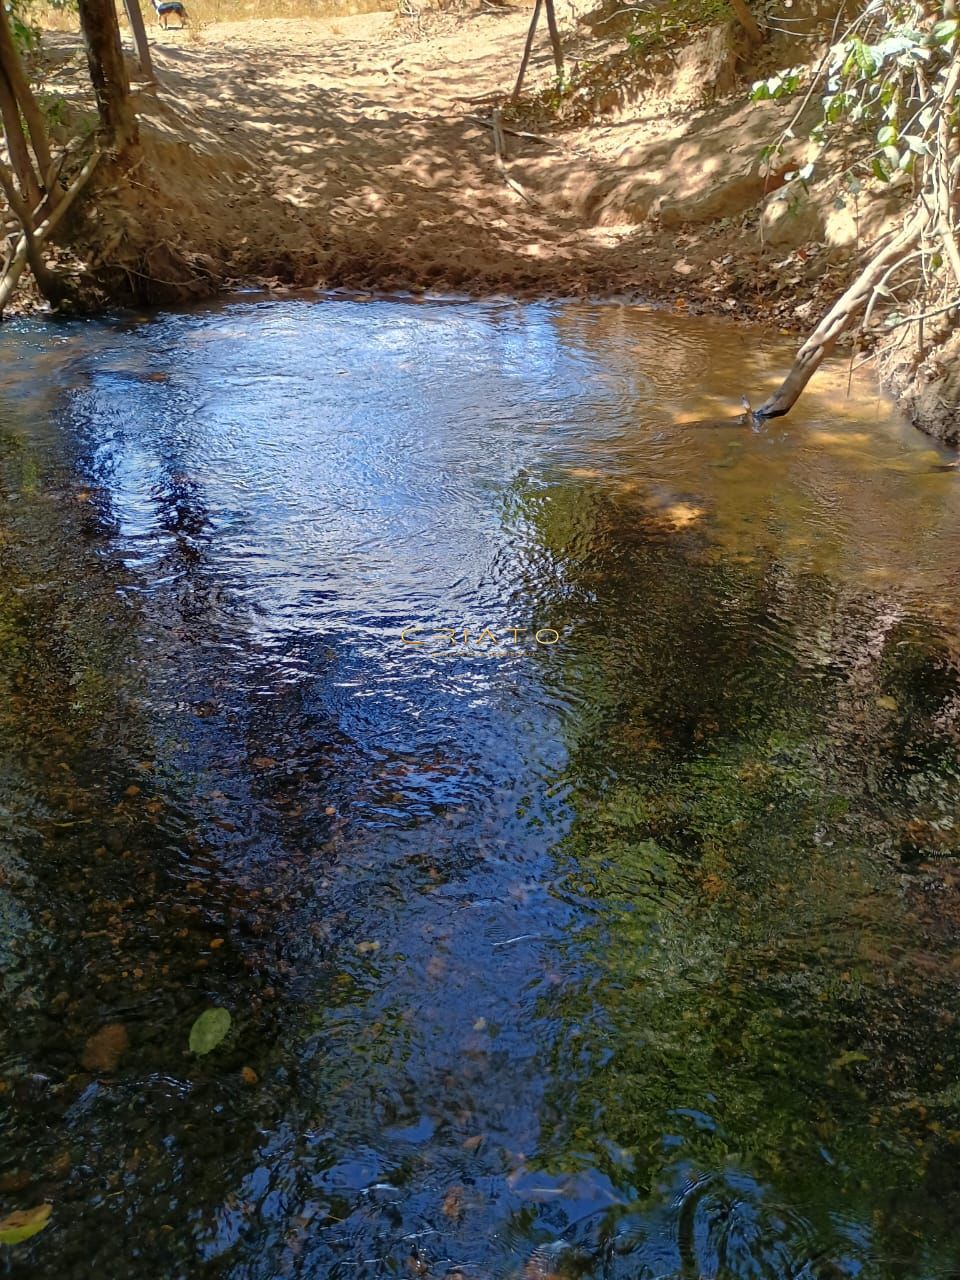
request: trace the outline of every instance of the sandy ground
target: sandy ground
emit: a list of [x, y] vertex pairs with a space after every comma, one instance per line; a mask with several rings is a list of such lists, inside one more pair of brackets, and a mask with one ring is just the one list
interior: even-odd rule
[[[172, 213], [166, 233], [218, 280], [274, 279], [287, 284], [386, 290], [418, 289], [523, 295], [613, 295], [666, 297], [673, 305], [776, 320], [781, 326], [808, 325], [816, 299], [839, 291], [844, 255], [822, 245], [763, 247], [743, 216], [765, 193], [759, 151], [779, 127], [778, 107], [745, 107], [742, 88], [725, 104], [678, 100], [677, 81], [584, 127], [542, 134], [540, 139], [510, 137], [506, 172], [497, 163], [488, 126], [491, 99], [511, 88], [529, 16], [526, 6], [460, 14], [432, 12], [421, 20], [384, 12], [334, 19], [225, 23], [184, 31], [151, 31], [159, 91], [136, 86], [149, 162]], [[49, 44], [60, 61], [52, 86], [84, 108], [85, 74], [77, 40], [69, 35], [50, 35]], [[547, 83], [551, 67], [545, 38], [532, 61], [531, 80]]]

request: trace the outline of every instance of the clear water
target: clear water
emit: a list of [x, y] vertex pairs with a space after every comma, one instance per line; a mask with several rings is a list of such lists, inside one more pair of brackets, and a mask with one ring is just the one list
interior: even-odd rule
[[[291, 300], [68, 326], [6, 326], [0, 339], [0, 1216], [51, 1201], [50, 1224], [29, 1242], [0, 1248], [0, 1274], [61, 1277], [384, 1278], [934, 1278], [960, 1275], [958, 604], [959, 481], [942, 455], [835, 365], [791, 416], [758, 432], [724, 422], [745, 390], [757, 403], [790, 363], [790, 341], [716, 323], [623, 308]], [[231, 1034], [204, 1058], [188, 1052], [191, 1025], [211, 1005], [231, 1011]]]

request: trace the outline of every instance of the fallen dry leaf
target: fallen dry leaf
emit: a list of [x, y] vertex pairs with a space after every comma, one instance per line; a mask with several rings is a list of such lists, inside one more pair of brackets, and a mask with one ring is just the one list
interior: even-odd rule
[[89, 1071], [111, 1072], [115, 1070], [122, 1056], [129, 1046], [129, 1037], [124, 1024], [115, 1023], [104, 1026], [87, 1040], [80, 1059], [82, 1067]]
[[51, 1215], [53, 1206], [47, 1202], [28, 1210], [16, 1211], [8, 1215], [0, 1221], [0, 1244], [13, 1245], [26, 1240], [39, 1233], [47, 1224]]
[[464, 1188], [460, 1185], [455, 1185], [448, 1189], [443, 1202], [443, 1211], [446, 1216], [453, 1219], [458, 1219], [462, 1216], [463, 1208]]

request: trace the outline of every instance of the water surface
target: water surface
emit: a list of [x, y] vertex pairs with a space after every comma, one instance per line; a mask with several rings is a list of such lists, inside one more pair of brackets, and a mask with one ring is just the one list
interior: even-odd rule
[[[960, 479], [936, 450], [839, 364], [825, 370], [794, 414], [757, 432], [728, 422], [744, 390], [758, 403], [791, 362], [790, 343], [754, 330], [627, 308], [250, 300], [211, 310], [92, 323], [7, 326], [0, 337], [0, 996], [0, 1215], [52, 1201], [51, 1224], [30, 1242], [0, 1250], [2, 1274], [62, 1277], [380, 1278], [943, 1278], [960, 1274], [958, 706]], [[202, 1059], [187, 1051], [192, 1022], [212, 1005], [231, 1011], [230, 1037]]]

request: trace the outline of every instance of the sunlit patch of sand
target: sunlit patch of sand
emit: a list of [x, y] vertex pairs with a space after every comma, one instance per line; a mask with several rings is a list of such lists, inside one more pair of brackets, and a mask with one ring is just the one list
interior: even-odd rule
[[677, 528], [683, 528], [693, 524], [702, 518], [706, 513], [706, 508], [686, 503], [680, 502], [658, 510], [658, 515], [666, 522]]
[[884, 584], [895, 584], [900, 581], [901, 575], [895, 568], [886, 566], [876, 566], [863, 569], [863, 577], [875, 585]]
[[874, 439], [869, 433], [856, 431], [842, 432], [829, 431], [821, 429], [814, 429], [809, 432], [808, 439], [813, 443], [824, 446], [848, 448], [853, 445], [870, 445]]
[[684, 425], [688, 423], [700, 421], [705, 415], [692, 410], [675, 413], [672, 417], [672, 421], [673, 425]]

